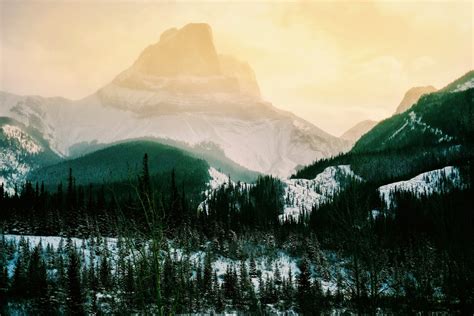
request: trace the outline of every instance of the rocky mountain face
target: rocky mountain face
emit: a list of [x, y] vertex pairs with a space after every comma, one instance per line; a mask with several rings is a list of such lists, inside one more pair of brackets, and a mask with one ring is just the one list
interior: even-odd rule
[[249, 65], [232, 57], [219, 55], [214, 46], [211, 28], [206, 24], [189, 24], [180, 29], [171, 29], [163, 33], [159, 42], [146, 48], [131, 67], [117, 76], [112, 82], [86, 98], [74, 101], [58, 98], [44, 98], [36, 96], [18, 96], [0, 92], [0, 116], [10, 117], [29, 127], [33, 127], [39, 131], [54, 151], [63, 156], [68, 156], [73, 148], [109, 144], [118, 141], [148, 137], [181, 141], [193, 146], [211, 142], [220, 148], [228, 158], [251, 170], [287, 177], [299, 165], [305, 165], [319, 158], [328, 157], [349, 149], [349, 142], [330, 135], [308, 122], [292, 114], [278, 109], [261, 98], [255, 75]]
[[404, 112], [413, 106], [423, 95], [431, 93], [437, 91], [436, 87], [430, 86], [422, 86], [418, 87], [414, 87], [408, 90], [405, 94], [401, 102], [398, 106], [395, 112], [395, 114], [399, 114]]

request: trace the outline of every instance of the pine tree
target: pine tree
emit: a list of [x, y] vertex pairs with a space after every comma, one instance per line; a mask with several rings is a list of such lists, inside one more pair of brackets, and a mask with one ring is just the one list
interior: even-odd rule
[[249, 268], [249, 273], [250, 277], [254, 278], [258, 276], [257, 271], [255, 259], [252, 254], [250, 259]]
[[249, 275], [245, 261], [241, 261], [240, 270], [240, 276], [239, 283], [240, 294], [241, 300], [240, 305], [250, 311], [255, 311], [257, 307], [258, 303], [257, 304], [257, 299], [253, 285]]
[[99, 278], [100, 284], [103, 289], [110, 289], [111, 285], [111, 269], [108, 257], [107, 252], [104, 252], [101, 257], [99, 271]]
[[[8, 290], [9, 290], [10, 282], [8, 275], [8, 272], [6, 267], [4, 267], [0, 266], [1, 271], [0, 272], [0, 301], [5, 302], [7, 298], [6, 298]], [[0, 311], [1, 313], [1, 309], [0, 307]]]
[[72, 168], [69, 168], [68, 184], [67, 189], [67, 208], [70, 212], [74, 207], [75, 201], [74, 184], [74, 180], [72, 172]]
[[48, 290], [48, 283], [46, 269], [44, 262], [41, 258], [42, 248], [41, 249], [41, 242], [34, 250], [32, 254], [29, 262], [27, 274], [28, 278], [28, 285], [29, 295], [34, 301], [35, 308], [37, 313], [46, 314], [50, 308]]
[[81, 283], [80, 276], [80, 261], [75, 249], [69, 251], [68, 261], [67, 276], [67, 303], [68, 313], [71, 315], [84, 315], [84, 300]]
[[151, 184], [149, 168], [148, 155], [149, 154], [145, 153], [143, 159], [142, 166], [142, 170], [141, 174], [139, 178], [139, 185], [141, 193], [141, 198], [145, 204], [147, 206], [148, 206], [148, 202], [150, 202], [151, 196]]
[[168, 312], [171, 312], [171, 308], [174, 303], [174, 299], [176, 284], [177, 282], [175, 274], [175, 268], [169, 253], [164, 262], [163, 267], [163, 271], [162, 275], [163, 279], [161, 287], [163, 300], [164, 300], [164, 304], [167, 308]]
[[27, 281], [26, 272], [24, 264], [24, 259], [23, 255], [17, 259], [15, 267], [14, 272], [11, 289], [11, 292], [13, 296], [21, 298], [24, 297], [27, 292]]
[[222, 289], [219, 283], [219, 282], [216, 270], [214, 273], [213, 280], [213, 292], [215, 293], [214, 298], [214, 304], [213, 304], [217, 313], [222, 313], [224, 309], [225, 305], [224, 303]]
[[133, 266], [131, 260], [128, 260], [127, 266], [125, 274], [124, 284], [124, 288], [123, 289], [126, 296], [126, 300], [127, 306], [134, 307], [135, 305], [135, 301], [133, 297], [135, 293], [135, 284], [134, 271]]
[[98, 279], [96, 275], [96, 270], [95, 256], [93, 255], [93, 251], [91, 251], [90, 254], [90, 265], [88, 271], [88, 281], [90, 292], [92, 299], [92, 312], [95, 312], [97, 309], [97, 299], [96, 294], [98, 290], [99, 284]]
[[211, 306], [213, 303], [213, 294], [214, 296], [212, 285], [213, 279], [212, 281], [213, 275], [211, 256], [209, 252], [206, 255], [205, 259], [203, 277], [203, 287], [204, 295], [207, 306]]
[[300, 272], [297, 279], [297, 293], [298, 305], [299, 311], [305, 314], [307, 313], [311, 313], [312, 309], [312, 293], [311, 288], [312, 286], [310, 273], [308, 263], [306, 258], [303, 258], [299, 266]]

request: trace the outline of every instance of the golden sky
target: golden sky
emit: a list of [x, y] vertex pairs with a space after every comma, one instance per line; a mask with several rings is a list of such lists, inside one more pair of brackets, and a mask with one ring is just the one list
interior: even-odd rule
[[218, 52], [231, 54], [242, 60], [248, 61], [255, 71], [264, 97], [276, 106], [301, 116], [334, 135], [338, 135], [362, 119], [382, 119], [392, 114], [407, 89], [417, 85], [432, 85], [439, 88], [473, 68], [473, 1], [332, 1], [274, 2], [266, 1], [214, 2], [96, 1], [89, 0], [43, 1], [0, 0], [0, 90], [21, 94], [36, 94], [44, 96], [62, 96], [75, 99], [84, 97], [109, 82], [120, 72], [132, 64], [146, 46], [157, 41], [162, 31], [174, 26], [179, 27], [191, 22], [206, 22], [212, 26]]

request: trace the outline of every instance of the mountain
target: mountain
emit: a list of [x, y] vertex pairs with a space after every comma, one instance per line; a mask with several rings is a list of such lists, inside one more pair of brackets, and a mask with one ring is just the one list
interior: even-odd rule
[[212, 31], [208, 25], [193, 23], [178, 29], [171, 29], [164, 32], [158, 42], [145, 48], [136, 61], [111, 82], [93, 94], [80, 100], [67, 100], [63, 98], [44, 98], [37, 96], [18, 96], [7, 93], [0, 93], [0, 115], [13, 118], [27, 126], [35, 127], [55, 151], [64, 156], [70, 156], [78, 147], [100, 146], [126, 140], [151, 137], [183, 142], [192, 147], [201, 144], [212, 144], [233, 162], [250, 170], [287, 177], [299, 165], [305, 165], [318, 158], [329, 157], [349, 149], [350, 143], [326, 133], [312, 124], [290, 113], [278, 109], [261, 98], [255, 75], [249, 65], [232, 57], [220, 55], [213, 44]]
[[356, 125], [349, 129], [340, 136], [340, 138], [347, 140], [353, 143], [354, 143], [363, 135], [373, 128], [378, 122], [376, 121], [369, 120], [365, 120], [356, 124]]
[[432, 86], [421, 86], [419, 87], [414, 87], [408, 90], [405, 94], [401, 102], [396, 109], [395, 114], [399, 114], [406, 111], [407, 110], [417, 103], [418, 101], [423, 95], [431, 93], [436, 91], [436, 88]]
[[14, 190], [14, 185], [24, 182], [29, 172], [37, 168], [60, 161], [61, 157], [50, 148], [47, 141], [42, 138], [41, 134], [32, 128], [29, 128], [18, 122], [10, 118], [0, 117], [0, 184], [3, 183], [6, 189], [11, 194]]

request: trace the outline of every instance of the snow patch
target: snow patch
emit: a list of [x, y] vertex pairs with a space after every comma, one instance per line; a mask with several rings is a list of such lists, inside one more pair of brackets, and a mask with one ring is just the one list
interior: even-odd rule
[[34, 140], [25, 133], [18, 127], [10, 125], [3, 125], [2, 128], [4, 134], [6, 138], [10, 140], [14, 140], [18, 142], [22, 149], [31, 154], [36, 154], [42, 151], [42, 147], [37, 144]]
[[[231, 185], [235, 187], [238, 184], [231, 180], [230, 177], [219, 171], [213, 167], [210, 167], [208, 171], [211, 178], [208, 183], [208, 187], [203, 193], [204, 197], [204, 201], [201, 202], [198, 207], [198, 212], [201, 212], [205, 210], [208, 203], [210, 197], [213, 192], [219, 189], [224, 186], [225, 187]], [[246, 183], [240, 181], [240, 189], [246, 189], [253, 185]]]
[[474, 78], [471, 78], [471, 79], [461, 84], [458, 84], [454, 90], [452, 91], [455, 92], [459, 92], [464, 91], [469, 89], [474, 88]]
[[379, 194], [387, 209], [394, 208], [395, 204], [393, 197], [394, 191], [410, 192], [414, 193], [416, 196], [429, 195], [451, 189], [452, 188], [458, 188], [463, 187], [463, 185], [459, 169], [458, 167], [448, 166], [441, 169], [434, 170], [419, 174], [415, 177], [405, 181], [401, 181], [385, 185], [378, 188]]
[[408, 127], [412, 130], [418, 129], [423, 132], [427, 131], [433, 134], [438, 137], [438, 143], [453, 141], [453, 137], [443, 133], [443, 131], [437, 128], [431, 126], [422, 121], [422, 118], [413, 111], [408, 112], [409, 117], [405, 121], [403, 125], [392, 134], [389, 138], [390, 141], [402, 131]]
[[209, 174], [211, 178], [209, 182], [209, 184], [210, 188], [214, 190], [227, 183], [229, 183], [230, 179], [230, 177], [212, 167], [210, 168], [209, 169]]
[[331, 166], [326, 168], [313, 179], [309, 180], [305, 179], [288, 179], [284, 180], [285, 185], [286, 183], [284, 201], [285, 199], [284, 214], [280, 215], [280, 220], [297, 220], [301, 214], [307, 214], [312, 211], [313, 206], [317, 206], [327, 201], [343, 189], [345, 180], [352, 178], [357, 181], [364, 181], [361, 177], [357, 175], [351, 170], [350, 165], [340, 165], [336, 166]]

